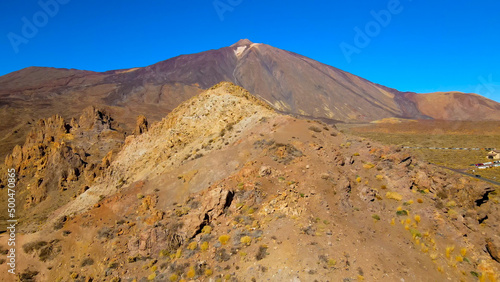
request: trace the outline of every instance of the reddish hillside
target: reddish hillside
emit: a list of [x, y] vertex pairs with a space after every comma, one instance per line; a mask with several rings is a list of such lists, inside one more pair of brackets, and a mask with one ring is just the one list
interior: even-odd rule
[[470, 94], [458, 92], [436, 92], [438, 93], [420, 94], [407, 94], [406, 97], [417, 105], [420, 112], [435, 119], [446, 120], [468, 120], [472, 121], [489, 120], [500, 120], [500, 104], [496, 102], [476, 94]]

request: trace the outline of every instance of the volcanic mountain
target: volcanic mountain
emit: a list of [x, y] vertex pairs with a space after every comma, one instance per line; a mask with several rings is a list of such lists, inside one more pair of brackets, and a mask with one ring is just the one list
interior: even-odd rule
[[419, 94], [403, 92], [376, 84], [354, 75], [294, 53], [263, 44], [252, 43], [248, 40], [241, 40], [231, 46], [200, 53], [180, 56], [145, 67], [111, 71], [99, 73], [89, 71], [33, 67], [14, 72], [0, 77], [0, 131], [2, 138], [2, 156], [23, 140], [34, 120], [58, 114], [65, 118], [77, 117], [87, 105], [106, 106], [113, 116], [122, 120], [125, 128], [132, 129], [137, 115], [144, 114], [152, 121], [158, 120], [185, 100], [222, 81], [228, 81], [243, 87], [253, 94], [267, 102], [275, 109], [281, 112], [333, 121], [352, 122], [366, 122], [391, 117], [399, 117], [415, 119], [484, 120], [500, 120], [500, 104], [477, 95], [458, 93]]
[[[149, 125], [141, 117], [133, 134], [126, 137], [119, 127], [120, 122], [107, 113], [92, 107], [87, 108], [78, 120], [67, 120], [58, 116], [39, 121], [23, 146], [17, 146], [4, 164], [8, 167], [14, 167], [18, 176], [17, 189], [18, 219], [16, 243], [17, 277], [21, 281], [367, 281], [472, 281], [498, 278], [500, 255], [498, 191], [495, 187], [423, 162], [401, 149], [346, 135], [324, 122], [283, 115], [242, 88], [225, 81], [184, 102], [159, 121]], [[8, 253], [7, 233], [0, 235], [0, 254]], [[7, 273], [7, 263], [0, 261], [0, 272]], [[6, 205], [6, 193], [1, 193], [0, 204]]]

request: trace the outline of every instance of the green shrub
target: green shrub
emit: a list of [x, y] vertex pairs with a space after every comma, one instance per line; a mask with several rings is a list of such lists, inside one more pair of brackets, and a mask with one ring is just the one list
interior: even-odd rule
[[399, 216], [407, 216], [408, 214], [409, 213], [405, 210], [400, 210], [395, 213]]

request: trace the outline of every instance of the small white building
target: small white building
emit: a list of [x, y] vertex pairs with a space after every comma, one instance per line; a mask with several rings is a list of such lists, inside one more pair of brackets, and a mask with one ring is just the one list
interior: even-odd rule
[[494, 151], [490, 151], [487, 156], [487, 159], [496, 160], [500, 160], [500, 150], [492, 150]]

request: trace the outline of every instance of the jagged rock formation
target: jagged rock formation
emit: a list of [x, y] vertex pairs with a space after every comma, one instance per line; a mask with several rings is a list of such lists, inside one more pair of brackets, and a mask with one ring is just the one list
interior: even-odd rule
[[[6, 157], [3, 168], [14, 168], [18, 176], [18, 199], [22, 202], [17, 211], [28, 222], [43, 221], [47, 213], [66, 203], [73, 197], [85, 191], [93, 182], [110, 164], [112, 152], [120, 147], [124, 139], [124, 134], [112, 129], [112, 118], [106, 113], [91, 106], [86, 109], [77, 122], [74, 118], [68, 123], [60, 116], [55, 116], [45, 119], [40, 119], [33, 127], [22, 146], [18, 145], [14, 148], [12, 153]], [[48, 202], [40, 205], [49, 198]]]
[[[127, 137], [125, 145], [116, 157], [116, 161], [112, 163], [105, 178], [77, 200], [65, 208], [65, 214], [82, 211], [92, 206], [102, 197], [115, 192], [124, 185], [150, 178], [155, 182], [171, 181], [171, 179], [182, 179], [182, 183], [175, 181], [179, 186], [170, 188], [177, 198], [184, 196], [188, 193], [199, 191], [222, 177], [228, 176], [231, 170], [238, 165], [237, 159], [229, 160], [222, 160], [228, 168], [214, 173], [211, 167], [197, 159], [223, 148], [240, 136], [242, 131], [246, 131], [255, 126], [259, 121], [276, 115], [270, 106], [250, 95], [246, 90], [228, 83], [221, 83], [206, 92], [184, 103], [173, 111], [163, 120], [155, 124], [146, 132], [140, 135], [132, 135]], [[188, 161], [197, 160], [194, 166]]]
[[[71, 280], [127, 280], [174, 281], [187, 280], [212, 281], [218, 279], [233, 281], [325, 281], [340, 280], [429, 281], [488, 279], [498, 279], [498, 222], [500, 218], [498, 190], [488, 185], [421, 162], [406, 151], [346, 135], [321, 122], [297, 119], [279, 114], [244, 90], [229, 83], [221, 83], [202, 94], [187, 101], [142, 134], [129, 136], [120, 152], [104, 158], [105, 172], [82, 194], [50, 214], [46, 224], [36, 233], [22, 237], [24, 249], [19, 255], [19, 271], [40, 281]], [[59, 122], [47, 128], [66, 128]]]
[[134, 130], [133, 134], [135, 135], [139, 135], [145, 132], [147, 132], [148, 128], [148, 122], [145, 116], [144, 115], [140, 115], [137, 120], [135, 129]]
[[91, 130], [99, 133], [103, 131], [112, 129], [112, 123], [113, 119], [105, 111], [97, 109], [92, 105], [84, 110], [82, 115], [80, 116], [78, 124], [75, 124], [75, 127], [79, 128], [80, 127], [85, 130]]

